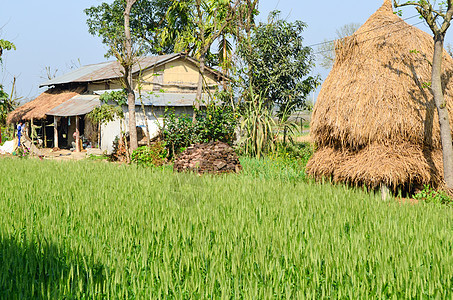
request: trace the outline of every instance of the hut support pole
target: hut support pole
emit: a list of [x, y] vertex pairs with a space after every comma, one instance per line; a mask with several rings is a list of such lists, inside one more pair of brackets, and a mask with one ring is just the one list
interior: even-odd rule
[[390, 197], [391, 193], [389, 187], [386, 185], [382, 183], [381, 183], [380, 187], [381, 195], [381, 200], [383, 201], [387, 201]]
[[33, 122], [34, 120], [32, 116], [30, 121], [30, 125], [31, 139], [33, 145], [34, 143], [34, 122]]
[[54, 116], [54, 148], [58, 148], [59, 147], [58, 132], [58, 117]]
[[47, 142], [46, 127], [46, 120], [45, 118], [42, 122], [43, 137], [44, 143], [44, 148], [47, 148]]
[[76, 150], [74, 151], [78, 152], [81, 152], [80, 145], [80, 139], [79, 122], [79, 116], [75, 116], [75, 126], [76, 140], [75, 138], [76, 148], [75, 146]]

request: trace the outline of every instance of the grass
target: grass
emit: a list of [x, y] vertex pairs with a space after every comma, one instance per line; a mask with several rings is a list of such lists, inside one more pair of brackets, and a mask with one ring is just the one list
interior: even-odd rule
[[0, 162], [0, 299], [90, 299], [211, 298], [259, 299], [278, 298], [451, 298], [453, 283], [453, 210], [433, 205], [404, 205], [381, 202], [377, 196], [341, 186], [314, 183], [291, 179], [299, 175], [283, 176], [272, 175], [272, 167], [261, 173], [252, 173], [253, 165], [265, 162], [244, 161], [244, 175], [198, 176], [190, 174], [175, 174], [169, 169], [151, 169], [86, 161], [78, 162], [58, 162], [3, 158]]

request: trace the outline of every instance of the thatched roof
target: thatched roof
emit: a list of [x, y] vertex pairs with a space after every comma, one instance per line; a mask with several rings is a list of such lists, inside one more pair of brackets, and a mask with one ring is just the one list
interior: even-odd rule
[[83, 92], [84, 88], [83, 87], [70, 90], [65, 90], [54, 88], [48, 90], [44, 92], [35, 99], [19, 107], [15, 110], [8, 114], [7, 123], [13, 123], [18, 122], [21, 120], [31, 120], [31, 118], [38, 119], [42, 119], [46, 117], [46, 113], [56, 107]]
[[[318, 149], [306, 168], [309, 173], [316, 176], [332, 176], [335, 180], [374, 186], [380, 183], [384, 183], [395, 186], [412, 182], [440, 184], [441, 178], [442, 155], [438, 155], [441, 148], [438, 119], [434, 100], [427, 85], [431, 80], [431, 69], [430, 62], [433, 56], [433, 38], [428, 34], [406, 23], [393, 12], [390, 0], [385, 0], [383, 6], [377, 10], [355, 34], [336, 43], [336, 61], [328, 77], [324, 82], [315, 106], [311, 123], [311, 132]], [[453, 59], [444, 51], [443, 66], [443, 82], [450, 115], [453, 102]]]

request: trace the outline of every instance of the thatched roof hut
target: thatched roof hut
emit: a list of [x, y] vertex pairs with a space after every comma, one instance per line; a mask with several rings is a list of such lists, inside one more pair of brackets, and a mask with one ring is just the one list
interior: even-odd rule
[[46, 118], [46, 113], [63, 103], [76, 96], [80, 94], [84, 91], [84, 88], [65, 89], [55, 88], [51, 88], [40, 95], [35, 99], [19, 107], [8, 115], [7, 123], [13, 123], [18, 122], [21, 120], [31, 120], [32, 118], [36, 120]]
[[[438, 185], [442, 183], [442, 157], [438, 118], [434, 101], [428, 86], [431, 79], [431, 69], [430, 62], [433, 56], [433, 38], [428, 34], [406, 23], [394, 13], [390, 0], [385, 0], [383, 6], [377, 10], [355, 34], [336, 43], [336, 61], [329, 75], [323, 85], [315, 105], [311, 123], [311, 134], [315, 142], [317, 150], [307, 165], [307, 172], [316, 177], [331, 177], [334, 181], [355, 184], [363, 184], [373, 187], [383, 184], [394, 187], [411, 184], [427, 184]], [[452, 117], [453, 91], [453, 60], [445, 51], [443, 61], [443, 84], [450, 114]]]

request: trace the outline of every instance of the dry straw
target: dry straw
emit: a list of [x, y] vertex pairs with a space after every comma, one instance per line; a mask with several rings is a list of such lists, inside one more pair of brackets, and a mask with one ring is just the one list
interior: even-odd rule
[[42, 119], [46, 117], [46, 113], [63, 103], [76, 96], [83, 92], [85, 88], [77, 88], [69, 90], [64, 90], [56, 88], [52, 88], [44, 92], [35, 99], [19, 107], [8, 115], [7, 123], [12, 123], [17, 122], [21, 120]]
[[[406, 23], [394, 13], [390, 1], [386, 0], [383, 5], [355, 34], [336, 43], [336, 60], [331, 72], [322, 87], [314, 109], [311, 125], [311, 132], [318, 149], [307, 165], [307, 173], [317, 177], [326, 176], [338, 181], [356, 184], [364, 184], [373, 187], [383, 183], [394, 187], [412, 183], [438, 185], [442, 183], [442, 166], [441, 145], [438, 120], [435, 104], [429, 89], [431, 74], [431, 60], [433, 56], [433, 40], [430, 35]], [[443, 61], [443, 84], [450, 114], [451, 115], [453, 92], [451, 88], [453, 72], [453, 60], [445, 51]]]

